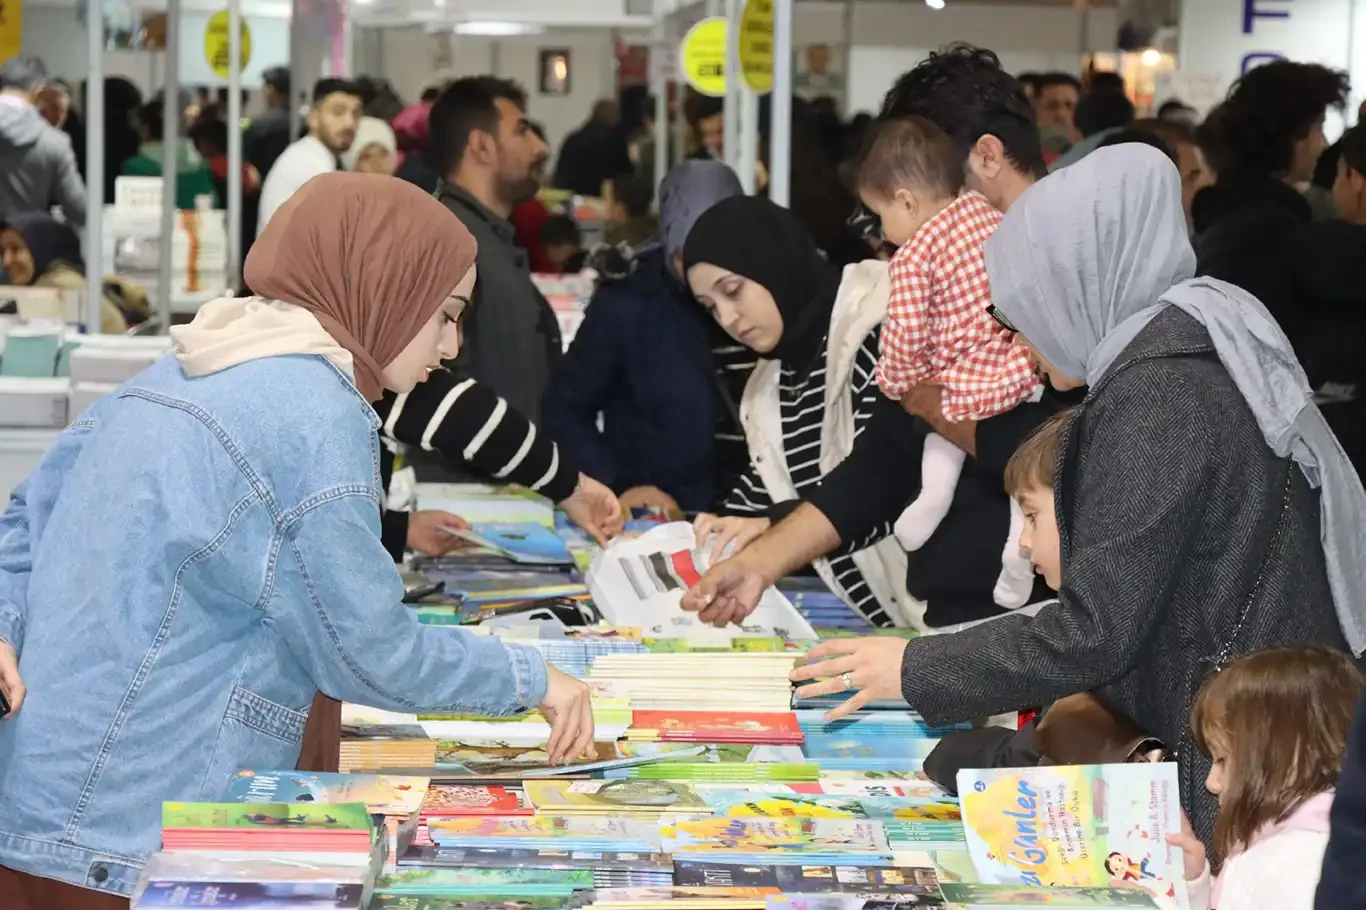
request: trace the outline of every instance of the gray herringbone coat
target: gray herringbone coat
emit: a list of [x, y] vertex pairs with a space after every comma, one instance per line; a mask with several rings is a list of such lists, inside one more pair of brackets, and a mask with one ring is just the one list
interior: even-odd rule
[[1346, 647], [1335, 615], [1321, 549], [1318, 496], [1296, 466], [1272, 454], [1248, 406], [1219, 360], [1202, 325], [1173, 307], [1153, 319], [1090, 391], [1071, 426], [1056, 477], [1055, 500], [1060, 527], [1063, 583], [1059, 605], [1047, 607], [1035, 618], [1010, 617], [954, 635], [910, 641], [902, 666], [903, 694], [910, 705], [934, 722], [948, 722], [1039, 705], [1076, 692], [1098, 690], [1142, 726], [1180, 752], [1182, 802], [1202, 840], [1210, 844], [1218, 803], [1203, 787], [1210, 763], [1190, 742], [1189, 709], [1203, 679], [1218, 663], [1258, 649], [1295, 643]]

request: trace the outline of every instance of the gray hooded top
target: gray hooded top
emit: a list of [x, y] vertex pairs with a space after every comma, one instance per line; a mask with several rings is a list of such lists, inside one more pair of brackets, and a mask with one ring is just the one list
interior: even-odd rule
[[1268, 446], [1280, 457], [1290, 456], [1320, 493], [1323, 551], [1339, 622], [1354, 655], [1366, 652], [1366, 490], [1313, 400], [1313, 392], [1286, 336], [1259, 300], [1237, 287], [1211, 278], [1194, 278], [1196, 259], [1190, 244], [1181, 207], [1179, 174], [1161, 152], [1145, 145], [1128, 144], [1100, 149], [1028, 190], [984, 247], [995, 305], [1055, 368], [1095, 386], [1142, 329], [1167, 307], [1177, 307], [1206, 327], [1218, 356], [1254, 414]]
[[59, 205], [68, 222], [78, 227], [84, 226], [86, 215], [85, 189], [77, 168], [69, 137], [46, 122], [35, 107], [18, 93], [0, 93], [0, 220], [21, 212], [46, 211]]

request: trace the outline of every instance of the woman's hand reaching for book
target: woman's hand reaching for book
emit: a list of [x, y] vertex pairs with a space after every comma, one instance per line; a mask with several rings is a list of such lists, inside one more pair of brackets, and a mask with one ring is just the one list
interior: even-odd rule
[[546, 747], [551, 765], [562, 764], [582, 755], [593, 742], [594, 728], [590, 690], [586, 684], [546, 664], [547, 686], [545, 700], [538, 706], [551, 725], [551, 733]]
[[861, 709], [873, 701], [901, 699], [901, 669], [907, 642], [900, 638], [874, 635], [851, 639], [837, 639], [824, 642], [808, 651], [806, 664], [793, 670], [790, 677], [795, 683], [829, 677], [797, 688], [797, 696], [802, 697], [832, 695], [849, 692], [852, 696], [835, 708], [826, 713], [826, 721], [832, 721]]
[[11, 716], [19, 711], [25, 698], [26, 690], [22, 679], [19, 674], [17, 653], [7, 640], [0, 639], [0, 690], [9, 706], [9, 714], [3, 716]]
[[601, 546], [605, 547], [610, 539], [620, 534], [624, 523], [624, 511], [621, 503], [610, 489], [598, 481], [586, 475], [580, 475], [579, 481], [572, 495], [558, 504], [573, 522], [586, 531]]
[[[709, 514], [698, 515], [693, 525], [695, 541], [700, 550], [712, 536], [715, 540], [710, 550], [709, 561], [713, 563], [737, 554], [771, 527], [771, 519], [734, 516], [723, 517]], [[733, 544], [732, 550], [726, 553], [727, 546]]]

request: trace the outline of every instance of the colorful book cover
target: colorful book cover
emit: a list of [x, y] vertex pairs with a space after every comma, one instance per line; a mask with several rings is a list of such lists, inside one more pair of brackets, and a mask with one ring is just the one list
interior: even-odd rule
[[233, 829], [320, 832], [371, 831], [371, 814], [364, 804], [263, 803], [259, 804], [164, 802], [162, 830], [210, 830]]
[[415, 847], [410, 848], [399, 860], [399, 865], [413, 865], [467, 868], [503, 868], [561, 870], [587, 869], [628, 873], [644, 873], [672, 877], [673, 862], [666, 854], [605, 851], [502, 849], [479, 847]]
[[746, 743], [763, 742], [802, 742], [804, 735], [793, 713], [655, 711], [635, 710], [628, 735], [644, 735], [651, 732], [660, 741], [719, 743], [736, 742]]
[[528, 805], [522, 792], [499, 786], [487, 786], [440, 784], [430, 786], [419, 813], [424, 817], [435, 817], [473, 815], [506, 815], [517, 816], [534, 814], [534, 809]]
[[961, 822], [960, 808], [956, 802], [930, 802], [890, 797], [809, 795], [749, 792], [708, 788], [701, 796], [717, 815], [732, 817], [767, 817], [772, 818], [797, 817]]
[[1166, 843], [1167, 836], [1180, 833], [1179, 787], [1175, 763], [1139, 763], [1115, 765], [963, 770], [958, 777], [967, 843], [983, 884], [1101, 887], [1134, 883], [1158, 898], [1159, 905], [1187, 907], [1182, 852]]
[[555, 895], [512, 897], [497, 895], [467, 894], [457, 896], [378, 893], [372, 898], [367, 910], [565, 910], [566, 904], [564, 897]]
[[943, 897], [950, 903], [970, 907], [974, 910], [995, 910], [1023, 905], [1053, 908], [1057, 910], [1090, 910], [1094, 908], [1145, 908], [1153, 910], [1158, 906], [1149, 894], [1141, 890], [1113, 888], [1095, 888], [1063, 887], [1047, 888], [959, 883], [949, 883], [942, 886]]
[[943, 907], [943, 899], [939, 895], [921, 894], [879, 894], [840, 895], [834, 894], [781, 894], [768, 896], [765, 910], [911, 910], [922, 907]]
[[244, 770], [237, 773], [229, 783], [228, 796], [230, 800], [246, 803], [364, 803], [370, 813], [410, 816], [421, 806], [430, 784], [427, 778], [358, 774], [317, 773], [281, 770], [275, 771]]
[[214, 907], [227, 906], [249, 908], [268, 907], [291, 908], [335, 908], [339, 910], [362, 910], [363, 885], [357, 884], [252, 882], [173, 882], [153, 881], [148, 883], [134, 905], [138, 908], [183, 907]]
[[661, 825], [660, 832], [664, 852], [702, 856], [711, 853], [831, 853], [890, 855], [890, 848], [881, 826], [875, 822], [813, 819], [761, 819], [709, 818], [677, 821]]
[[668, 812], [711, 813], [708, 805], [689, 784], [675, 781], [619, 779], [615, 780], [555, 781], [527, 780], [524, 785], [528, 799], [540, 812], [623, 812], [640, 811], [656, 813]]
[[693, 886], [700, 885], [728, 887], [773, 887], [788, 893], [857, 893], [872, 892], [918, 894], [938, 894], [940, 885], [933, 868], [820, 865], [770, 865], [728, 864], [681, 860], [674, 863], [675, 882], [679, 885]]
[[551, 530], [536, 523], [524, 522], [484, 522], [473, 524], [469, 530], [449, 529], [454, 535], [518, 563], [539, 564], [572, 565], [573, 559], [562, 540]]

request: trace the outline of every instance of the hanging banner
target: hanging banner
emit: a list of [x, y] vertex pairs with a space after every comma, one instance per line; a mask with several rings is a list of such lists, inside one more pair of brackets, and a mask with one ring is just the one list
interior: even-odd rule
[[741, 64], [746, 84], [755, 92], [761, 94], [771, 93], [773, 86], [773, 63], [774, 57], [773, 40], [774, 14], [772, 0], [748, 0], [741, 19], [740, 46], [739, 51]]
[[[206, 61], [217, 76], [224, 78], [229, 77], [230, 48], [229, 11], [223, 10], [213, 14], [209, 19], [204, 32], [204, 51]], [[244, 17], [240, 22], [241, 31], [239, 71], [245, 71], [251, 58], [251, 31]]]
[[680, 69], [683, 78], [699, 93], [713, 97], [723, 97], [726, 93], [726, 46], [728, 29], [725, 17], [712, 17], [701, 20], [690, 29], [684, 38], [680, 50]]
[[0, 0], [0, 64], [19, 55], [22, 48], [22, 0]]

